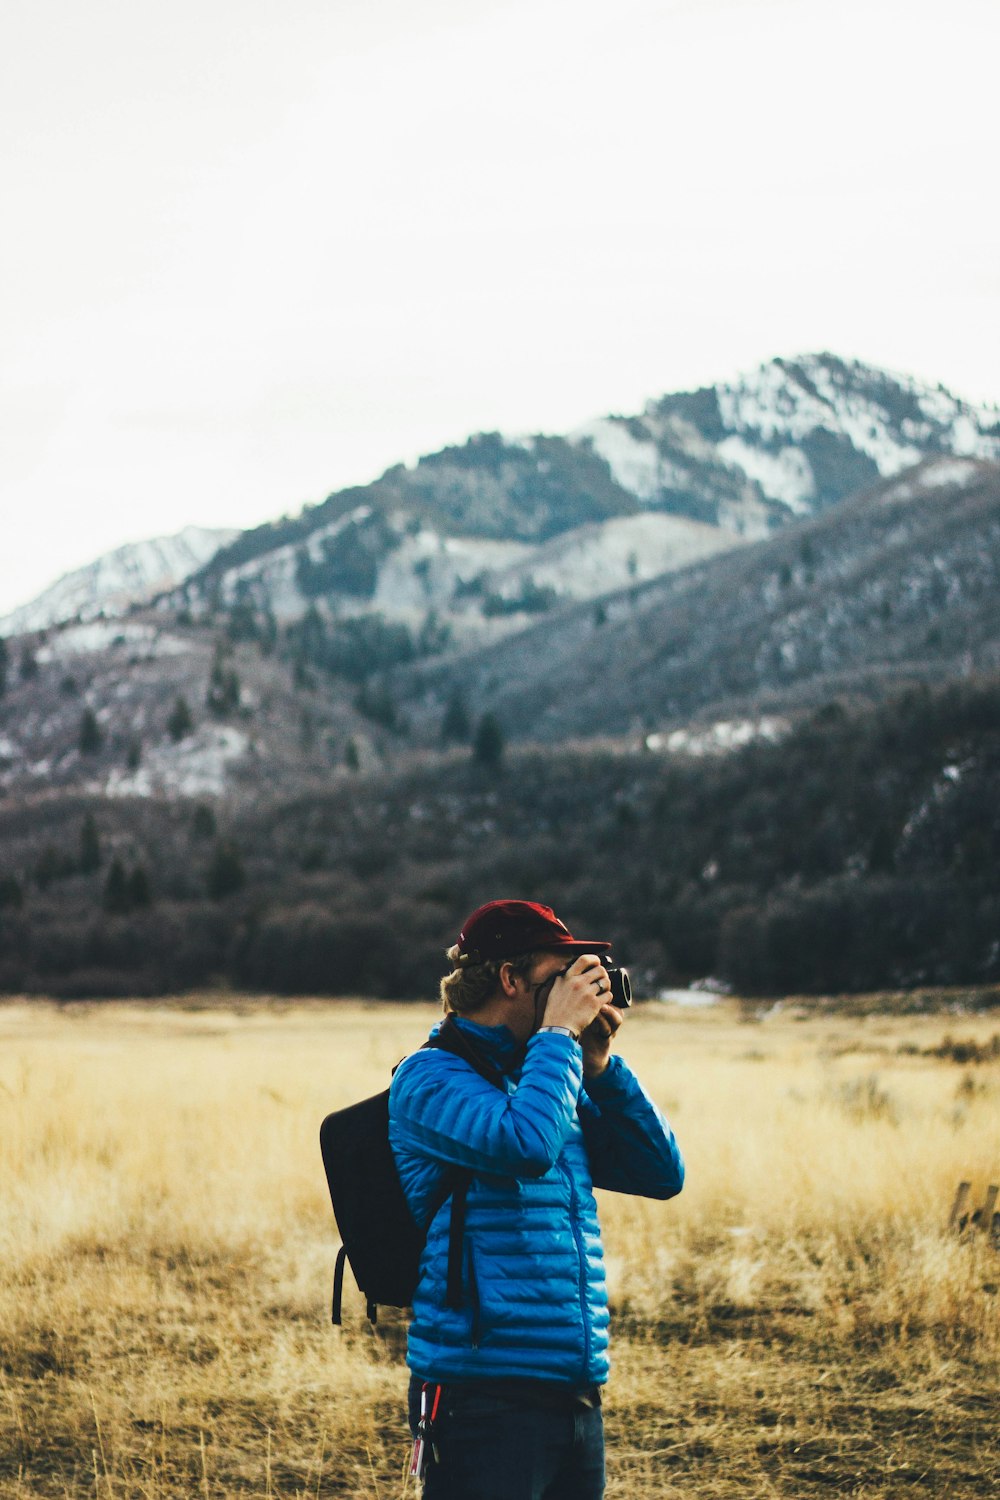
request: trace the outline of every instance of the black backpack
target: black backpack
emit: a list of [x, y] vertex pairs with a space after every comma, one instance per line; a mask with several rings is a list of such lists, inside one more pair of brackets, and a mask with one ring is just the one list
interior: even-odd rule
[[[466, 1196], [474, 1174], [468, 1168], [449, 1167], [433, 1200], [426, 1223], [417, 1225], [406, 1201], [388, 1139], [388, 1090], [326, 1116], [320, 1130], [320, 1145], [336, 1221], [342, 1242], [335, 1264], [331, 1318], [333, 1324], [340, 1325], [345, 1260], [349, 1260], [372, 1323], [377, 1322], [377, 1305], [410, 1307], [418, 1280], [419, 1264], [428, 1226], [449, 1195], [452, 1199], [447, 1282], [447, 1305], [461, 1308], [461, 1278]], [[463, 1058], [474, 1070], [496, 1087], [504, 1089], [503, 1076], [491, 1063], [479, 1056], [468, 1038], [448, 1015], [439, 1030], [423, 1046], [447, 1050]]]

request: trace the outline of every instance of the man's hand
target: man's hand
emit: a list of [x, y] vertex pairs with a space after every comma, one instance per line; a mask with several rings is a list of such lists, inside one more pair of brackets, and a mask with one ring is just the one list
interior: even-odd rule
[[593, 954], [583, 954], [563, 973], [555, 977], [546, 1002], [541, 1024], [563, 1026], [572, 1029], [583, 1040], [588, 1029], [603, 1009], [614, 1009], [606, 1005], [606, 998], [610, 992], [610, 980], [599, 958]]
[[581, 1037], [583, 1056], [583, 1070], [586, 1077], [593, 1078], [600, 1076], [610, 1061], [613, 1039], [624, 1019], [624, 1013], [610, 1003], [602, 1006], [594, 1021], [586, 1028]]

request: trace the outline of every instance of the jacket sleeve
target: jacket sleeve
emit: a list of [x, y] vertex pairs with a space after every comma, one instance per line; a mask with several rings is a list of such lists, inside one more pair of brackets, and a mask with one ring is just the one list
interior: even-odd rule
[[615, 1054], [599, 1078], [585, 1080], [580, 1112], [594, 1186], [655, 1199], [667, 1199], [681, 1192], [685, 1174], [683, 1158], [669, 1124], [621, 1057]]
[[440, 1049], [413, 1053], [397, 1070], [390, 1091], [390, 1140], [394, 1148], [430, 1154], [443, 1162], [498, 1175], [528, 1178], [544, 1175], [557, 1161], [573, 1119], [582, 1082], [582, 1060], [579, 1048], [571, 1039], [551, 1032], [531, 1039], [516, 1091], [506, 1095], [477, 1074], [460, 1058]]

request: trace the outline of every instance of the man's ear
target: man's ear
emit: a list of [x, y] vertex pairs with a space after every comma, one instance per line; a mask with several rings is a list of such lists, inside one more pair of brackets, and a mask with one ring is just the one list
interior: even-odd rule
[[509, 962], [503, 962], [500, 967], [498, 976], [501, 988], [505, 998], [512, 999], [517, 995], [517, 980], [518, 976], [514, 974], [513, 965]]

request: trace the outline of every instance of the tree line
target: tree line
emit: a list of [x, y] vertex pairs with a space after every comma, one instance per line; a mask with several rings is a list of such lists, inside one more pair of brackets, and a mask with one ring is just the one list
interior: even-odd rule
[[[613, 939], [641, 994], [711, 975], [748, 995], [1000, 982], [1000, 682], [986, 680], [901, 692], [876, 708], [836, 701], [807, 717], [779, 744], [756, 742], [722, 758], [509, 748], [497, 723], [473, 728], [459, 698], [450, 705], [454, 743], [403, 772], [359, 771], [298, 797], [216, 804], [65, 797], [28, 810], [0, 803], [0, 990], [60, 995], [165, 993], [213, 983], [272, 992], [414, 997], [431, 995], [460, 918], [483, 899], [514, 894], [551, 902], [574, 927]], [[474, 733], [480, 748], [472, 753], [461, 743]]]

